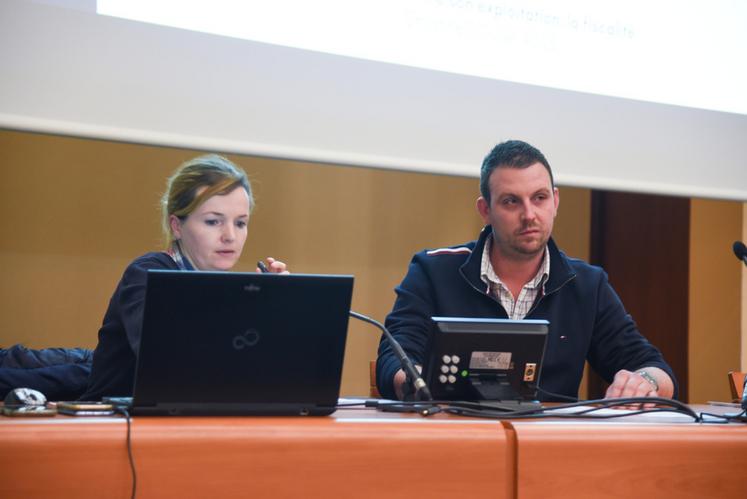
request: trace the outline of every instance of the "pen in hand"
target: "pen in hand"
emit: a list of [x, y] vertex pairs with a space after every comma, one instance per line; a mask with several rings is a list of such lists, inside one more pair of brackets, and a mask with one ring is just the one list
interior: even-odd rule
[[257, 267], [258, 267], [261, 273], [268, 273], [270, 272], [266, 265], [262, 261], [258, 261], [257, 263]]

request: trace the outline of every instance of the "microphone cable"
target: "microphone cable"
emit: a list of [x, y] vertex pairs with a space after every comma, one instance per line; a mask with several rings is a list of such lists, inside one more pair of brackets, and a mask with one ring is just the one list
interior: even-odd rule
[[[734, 414], [720, 414], [705, 412], [698, 413], [699, 417], [696, 421], [703, 422], [713, 422], [711, 421], [705, 421], [703, 416], [705, 416], [715, 419], [721, 419], [725, 422], [738, 421], [743, 421], [747, 422], [747, 407], [745, 407], [743, 402], [742, 411]], [[600, 400], [604, 402], [615, 399], [580, 400], [576, 397], [572, 397], [547, 391], [537, 386], [537, 390], [542, 393], [558, 399], [562, 399], [571, 402], [577, 402], [585, 404], [596, 403]], [[657, 412], [670, 412], [669, 408], [668, 410], [657, 409]], [[692, 416], [688, 411], [686, 414]], [[645, 412], [652, 412], [651, 409]], [[744, 393], [747, 394], [747, 388]], [[609, 405], [605, 407], [613, 407]], [[663, 399], [666, 400], [673, 400], [671, 399]], [[692, 411], [694, 415], [696, 413]]]
[[350, 316], [362, 321], [373, 325], [380, 329], [389, 343], [399, 361], [402, 368], [414, 386], [416, 399], [420, 401], [431, 401], [432, 397], [429, 388], [400, 344], [391, 334], [383, 324], [365, 315], [349, 310]]
[[[746, 411], [735, 414], [715, 414], [704, 412], [698, 413], [684, 403], [671, 399], [656, 397], [631, 397], [627, 398], [598, 399], [586, 400], [549, 407], [545, 406], [533, 407], [525, 409], [512, 409], [507, 406], [501, 407], [499, 402], [493, 403], [489, 401], [476, 402], [464, 401], [399, 402], [381, 400], [367, 400], [358, 405], [375, 408], [383, 412], [414, 412], [426, 417], [441, 412], [468, 417], [503, 420], [508, 419], [579, 419], [596, 420], [621, 418], [631, 416], [668, 412], [686, 415], [698, 423], [727, 423], [747, 420]], [[640, 406], [639, 410], [623, 410], [609, 414], [594, 414], [600, 411], [623, 406]], [[580, 408], [576, 411], [568, 411], [574, 408]]]
[[[662, 412], [673, 412], [687, 415], [697, 422], [702, 422], [703, 418], [685, 404], [675, 400], [656, 397], [630, 397], [626, 398], [600, 399], [588, 400], [548, 407], [523, 411], [517, 411], [510, 414], [498, 413], [501, 419], [534, 419], [543, 418], [578, 419], [611, 419], [640, 414], [646, 414]], [[453, 409], [449, 408], [443, 409], [446, 412], [468, 415], [474, 417], [496, 417], [493, 411], [477, 411], [458, 407]], [[610, 414], [593, 414], [599, 411], [610, 408], [630, 405], [640, 405], [641, 409]], [[578, 407], [582, 410], [569, 412], [557, 412], [563, 410], [572, 409]], [[648, 404], [655, 404], [653, 408], [644, 408]]]
[[[487, 409], [483, 406], [475, 407], [474, 403], [453, 402], [441, 409], [446, 413], [478, 418], [499, 419], [545, 419], [549, 418], [564, 419], [609, 419], [618, 418], [641, 414], [648, 414], [664, 412], [672, 412], [686, 415], [692, 418], [696, 422], [704, 422], [703, 414], [698, 414], [686, 405], [677, 400], [653, 397], [632, 397], [628, 398], [600, 399], [582, 401], [550, 407], [543, 406], [536, 408], [506, 412]], [[639, 405], [642, 409], [630, 411], [622, 411], [611, 414], [593, 414], [599, 411], [615, 407]], [[578, 411], [560, 412], [576, 407], [582, 408]], [[651, 408], [645, 408], [647, 404], [656, 404]]]

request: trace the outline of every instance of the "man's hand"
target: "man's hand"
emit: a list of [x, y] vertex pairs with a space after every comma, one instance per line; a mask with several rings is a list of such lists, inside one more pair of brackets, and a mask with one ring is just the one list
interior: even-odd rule
[[638, 372], [644, 371], [653, 378], [658, 386], [658, 391], [653, 384], [644, 377], [637, 373], [622, 369], [616, 373], [613, 382], [606, 391], [605, 398], [651, 397], [658, 397], [671, 398], [673, 394], [674, 390], [673, 382], [666, 372], [658, 368], [652, 367], [641, 368]]
[[[395, 374], [393, 381], [394, 388], [396, 396], [398, 400], [404, 400], [404, 386], [406, 379], [406, 375], [403, 369], [399, 369]], [[416, 364], [415, 367], [419, 373], [422, 373], [422, 366]]]
[[400, 368], [395, 374], [393, 382], [394, 386], [395, 393], [398, 400], [403, 400], [404, 396], [404, 384], [406, 380], [406, 376], [405, 372]]

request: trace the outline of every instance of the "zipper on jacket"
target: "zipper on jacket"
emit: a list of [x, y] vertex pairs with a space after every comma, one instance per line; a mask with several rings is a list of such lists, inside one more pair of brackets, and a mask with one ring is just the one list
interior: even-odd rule
[[[539, 305], [545, 297], [556, 293], [569, 282], [575, 278], [577, 274], [574, 274], [548, 293], [541, 296], [534, 303], [525, 316], [529, 316]], [[502, 303], [490, 292], [490, 288], [485, 292], [476, 286], [474, 284], [464, 273], [461, 268], [459, 270], [461, 275], [470, 285], [474, 289], [481, 294], [486, 295], [503, 308]], [[508, 318], [508, 313], [506, 313], [506, 314]]]
[[539, 305], [545, 297], [556, 293], [569, 282], [575, 278], [577, 274], [570, 275], [566, 280], [554, 289], [548, 293], [541, 296], [535, 302], [524, 317], [529, 316]]

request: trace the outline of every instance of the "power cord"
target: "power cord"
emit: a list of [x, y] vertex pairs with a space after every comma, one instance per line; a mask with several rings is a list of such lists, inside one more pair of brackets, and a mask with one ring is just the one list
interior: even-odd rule
[[131, 417], [127, 408], [114, 406], [114, 412], [125, 416], [127, 429], [126, 436], [126, 441], [128, 457], [132, 478], [131, 499], [135, 499], [137, 487], [137, 476], [132, 449], [131, 432]]
[[[633, 415], [669, 412], [682, 414], [690, 417], [697, 423], [713, 423], [737, 421], [745, 419], [745, 413], [721, 415], [706, 413], [697, 413], [688, 406], [676, 400], [656, 397], [633, 397], [625, 398], [587, 400], [550, 407], [541, 406], [515, 410], [493, 409], [490, 402], [443, 401], [423, 402], [396, 402], [384, 400], [367, 400], [358, 405], [373, 407], [384, 412], [412, 412], [427, 416], [441, 412], [463, 416], [494, 419], [538, 419], [547, 418], [570, 419], [609, 419], [625, 417]], [[639, 410], [621, 412], [609, 414], [594, 414], [602, 410], [622, 406], [641, 406]], [[577, 411], [567, 412], [560, 411], [576, 408], [583, 408]]]
[[[623, 398], [587, 400], [573, 403], [514, 412], [510, 413], [487, 410], [480, 410], [458, 404], [443, 408], [444, 412], [474, 417], [505, 419], [553, 418], [570, 419], [609, 419], [625, 417], [633, 415], [666, 412], [680, 413], [689, 416], [696, 422], [704, 422], [703, 417], [695, 412], [688, 406], [676, 400], [654, 397], [631, 397]], [[593, 414], [601, 410], [615, 407], [640, 405], [642, 409], [609, 414]], [[577, 407], [585, 407], [581, 410], [570, 412], [558, 412], [564, 410], [571, 409]], [[649, 408], [644, 407], [652, 404], [656, 406]]]
[[707, 416], [713, 418], [718, 418], [722, 419], [726, 422], [736, 421], [743, 422], [747, 423], [747, 410], [742, 410], [741, 412], [733, 414], [718, 414], [708, 413], [704, 412], [700, 414], [703, 416]]

